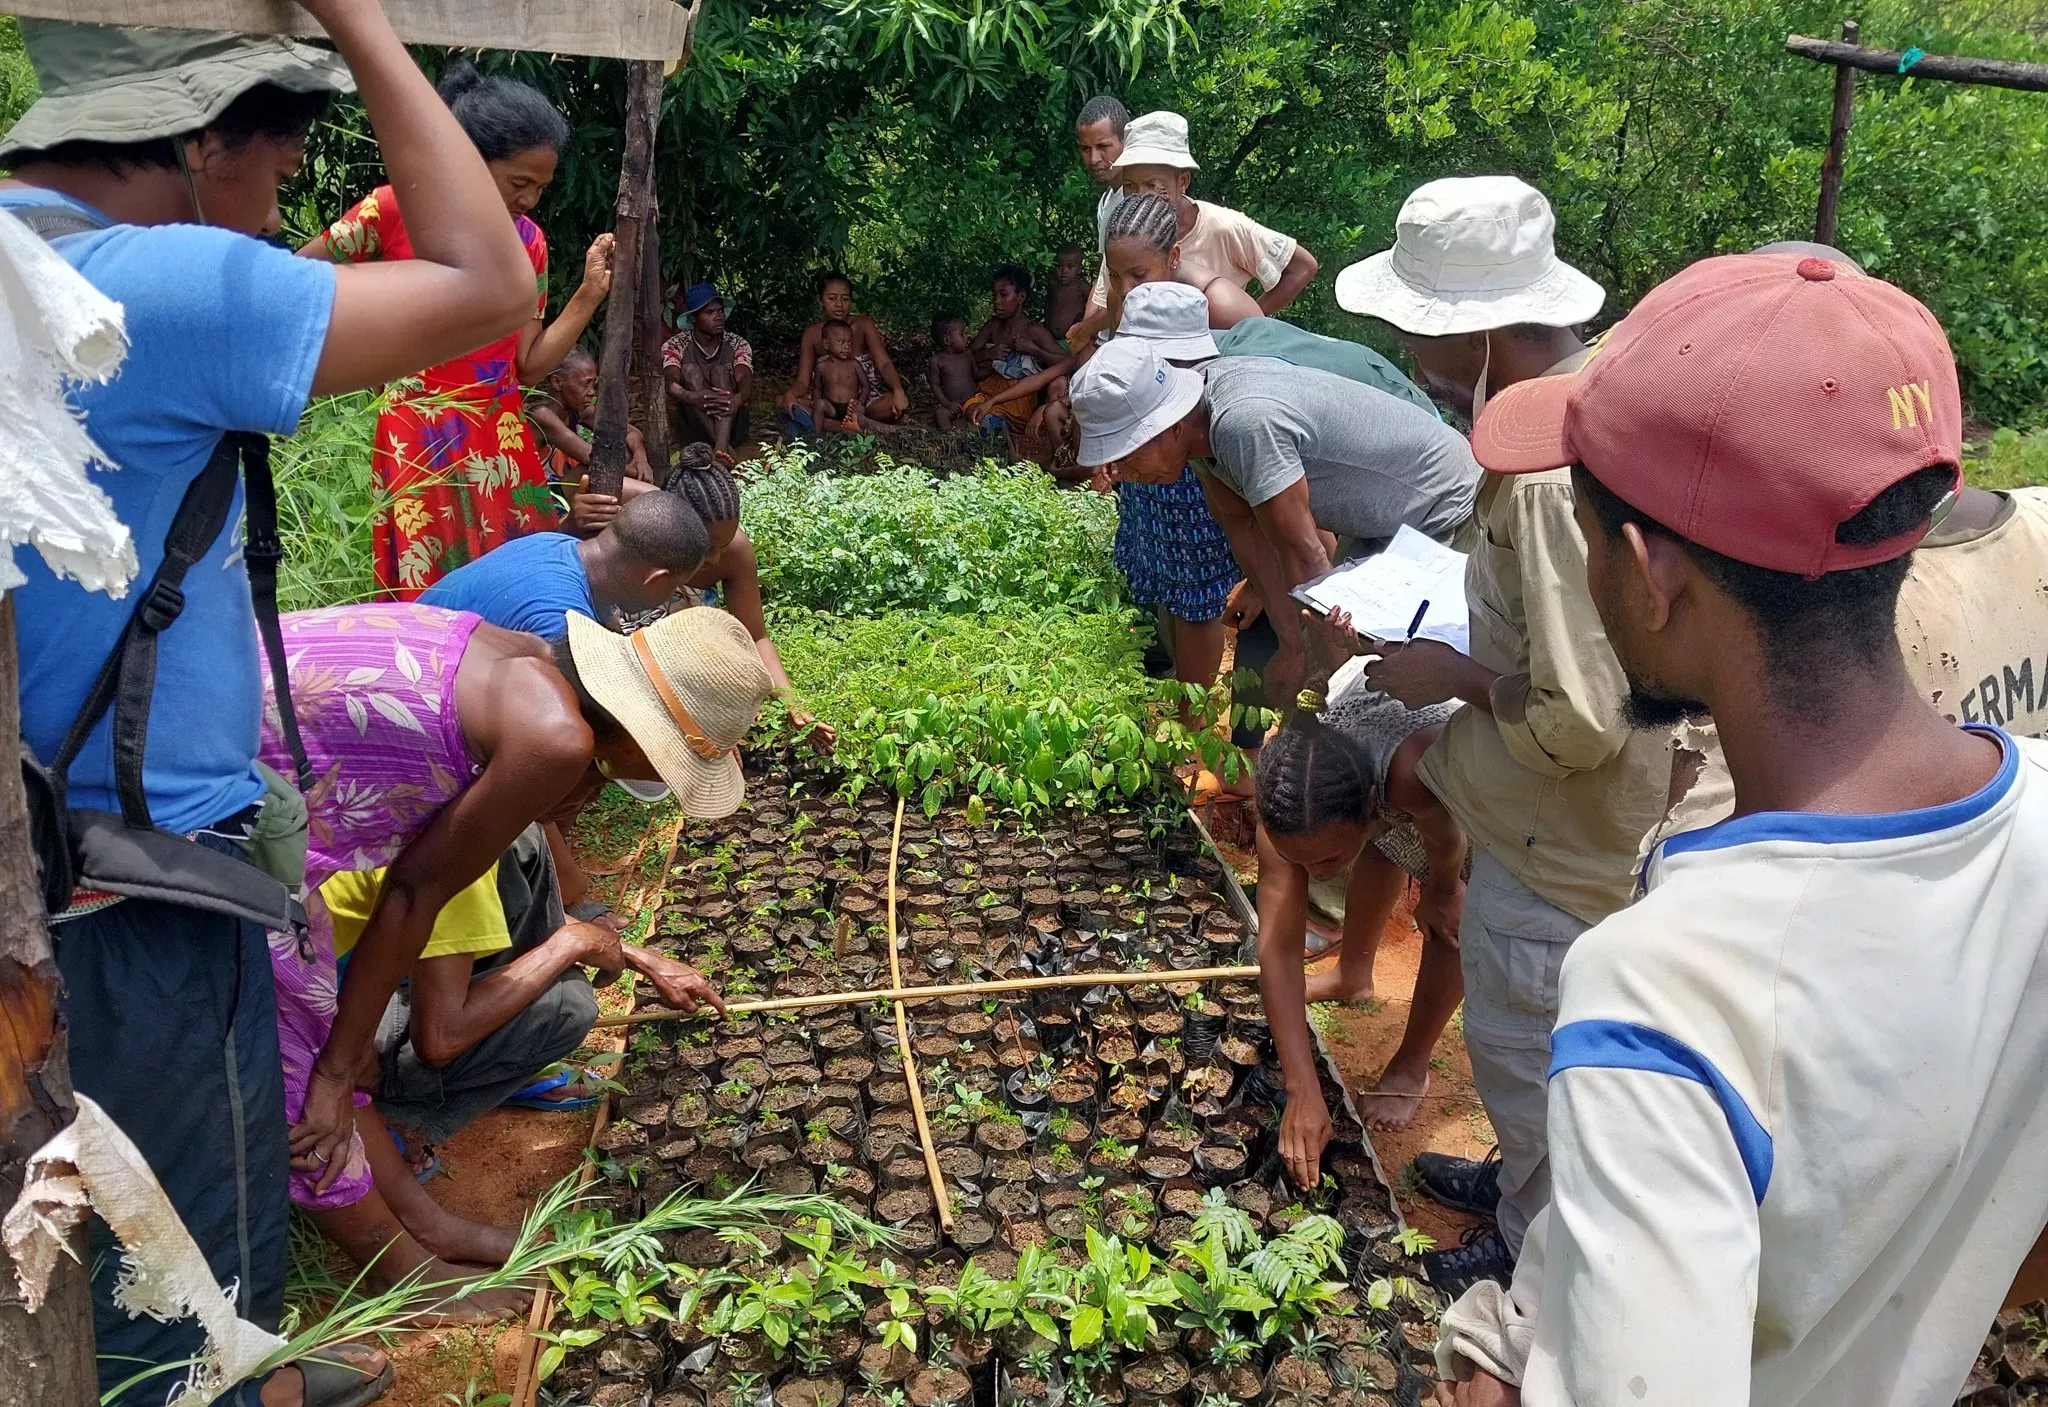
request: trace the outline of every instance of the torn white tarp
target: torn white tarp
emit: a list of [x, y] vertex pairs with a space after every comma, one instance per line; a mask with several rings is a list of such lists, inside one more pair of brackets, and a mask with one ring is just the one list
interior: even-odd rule
[[0, 210], [0, 590], [11, 589], [26, 580], [13, 560], [15, 547], [34, 545], [54, 572], [79, 579], [87, 588], [121, 596], [138, 568], [133, 540], [104, 493], [88, 481], [85, 466], [102, 458], [64, 395], [66, 381], [104, 382], [115, 374], [126, 351], [122, 307], [97, 291], [42, 239], [5, 210]]
[[169, 1394], [169, 1407], [204, 1407], [232, 1385], [252, 1375], [285, 1341], [236, 1315], [232, 1293], [215, 1282], [207, 1262], [137, 1148], [94, 1101], [79, 1094], [77, 1119], [30, 1158], [22, 1193], [0, 1223], [0, 1238], [14, 1261], [25, 1302], [32, 1313], [40, 1307], [59, 1252], [72, 1253], [67, 1237], [94, 1210], [107, 1223], [124, 1252], [114, 1302], [132, 1314], [147, 1314], [161, 1321], [196, 1317], [208, 1336], [204, 1353], [181, 1386]]

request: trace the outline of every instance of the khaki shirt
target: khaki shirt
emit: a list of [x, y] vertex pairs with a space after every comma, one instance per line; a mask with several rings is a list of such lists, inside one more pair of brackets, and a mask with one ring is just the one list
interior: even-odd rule
[[1460, 708], [1422, 760], [1419, 774], [1477, 844], [1542, 898], [1590, 924], [1633, 901], [1640, 857], [1668, 832], [1720, 818], [1731, 808], [1733, 791], [1710, 728], [1686, 726], [1666, 732], [1637, 732], [1620, 721], [1627, 683], [1589, 596], [1585, 544], [1576, 524], [1568, 469], [1516, 476], [1486, 475], [1475, 510], [1482, 536], [1469, 557], [1466, 580], [1473, 658], [1500, 675], [1491, 692], [1491, 710]]
[[1993, 723], [2018, 736], [2048, 736], [2048, 489], [2030, 488], [2004, 495], [2007, 505], [1989, 528], [1970, 534], [1931, 534], [1916, 551], [1898, 602], [1897, 633], [1909, 667], [1938, 710], [1955, 723]]

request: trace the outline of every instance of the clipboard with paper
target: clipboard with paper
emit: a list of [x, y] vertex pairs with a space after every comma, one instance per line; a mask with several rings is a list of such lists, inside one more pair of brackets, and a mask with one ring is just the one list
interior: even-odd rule
[[1404, 524], [1383, 552], [1347, 563], [1294, 589], [1293, 598], [1324, 616], [1336, 608], [1348, 611], [1359, 636], [1385, 641], [1403, 641], [1419, 606], [1428, 605], [1414, 637], [1441, 641], [1469, 654], [1470, 634], [1464, 586], [1467, 557]]

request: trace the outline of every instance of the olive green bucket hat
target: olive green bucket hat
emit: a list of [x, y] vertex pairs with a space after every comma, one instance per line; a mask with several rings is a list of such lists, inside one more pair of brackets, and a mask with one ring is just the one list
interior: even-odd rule
[[355, 83], [338, 54], [289, 39], [162, 28], [131, 28], [24, 18], [19, 23], [42, 94], [0, 142], [0, 160], [20, 152], [45, 150], [67, 142], [139, 143], [197, 132], [218, 117], [235, 99], [259, 84], [271, 84], [293, 92], [352, 93]]

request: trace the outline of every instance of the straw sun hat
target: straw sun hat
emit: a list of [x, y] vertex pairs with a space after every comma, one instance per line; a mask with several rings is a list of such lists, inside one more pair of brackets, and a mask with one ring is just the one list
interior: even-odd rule
[[586, 692], [623, 725], [691, 818], [718, 819], [738, 809], [745, 787], [737, 749], [774, 686], [745, 627], [724, 609], [700, 607], [680, 611], [628, 636], [618, 635], [578, 612], [568, 614], [570, 651]]

